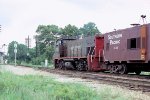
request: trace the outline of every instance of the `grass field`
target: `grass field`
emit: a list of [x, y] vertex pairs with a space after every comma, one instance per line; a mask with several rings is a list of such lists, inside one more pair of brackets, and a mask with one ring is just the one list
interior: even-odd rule
[[107, 85], [100, 85], [102, 86], [100, 90], [93, 90], [89, 87], [86, 86], [82, 84], [77, 83], [73, 83], [59, 82], [55, 80], [49, 76], [28, 75], [23, 76], [15, 75], [9, 72], [1, 72], [1, 68], [0, 70], [0, 100], [148, 100], [146, 99], [139, 99], [142, 98], [147, 98], [137, 93], [137, 94], [114, 87], [114, 88]]
[[[21, 66], [32, 67], [32, 68], [45, 67], [44, 64], [44, 63], [41, 65], [34, 65], [30, 63], [26, 63], [24, 62], [19, 65]], [[53, 64], [49, 63], [47, 67], [50, 68], [54, 69], [52, 68], [54, 68]]]
[[34, 76], [30, 75], [26, 76], [18, 76], [7, 72], [1, 72], [0, 75], [0, 100], [127, 100], [127, 97], [121, 96], [121, 94], [117, 93], [111, 93], [112, 91], [108, 88], [104, 90], [99, 93], [93, 90], [92, 90], [88, 87], [84, 86], [80, 84], [66, 83], [62, 83], [54, 81], [53, 79], [48, 77], [42, 76]]
[[52, 78], [41, 76], [30, 76], [32, 75], [26, 76], [20, 76], [14, 75], [10, 73], [2, 73], [1, 71], [0, 76], [0, 100], [78, 100], [99, 100], [100, 97], [99, 96], [96, 92], [82, 85], [69, 83], [65, 83], [65, 84], [54, 81]]

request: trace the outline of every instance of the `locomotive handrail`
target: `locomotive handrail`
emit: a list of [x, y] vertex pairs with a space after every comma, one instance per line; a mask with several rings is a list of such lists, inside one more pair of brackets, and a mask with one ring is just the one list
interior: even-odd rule
[[91, 54], [91, 63], [92, 61], [92, 55], [94, 54], [95, 46], [94, 47], [94, 48]]
[[93, 55], [94, 54], [95, 46], [94, 47], [94, 48], [91, 55]]
[[91, 47], [90, 48], [90, 49], [88, 53], [88, 55], [90, 55]]
[[[91, 46], [87, 56], [90, 56], [91, 57], [90, 53], [91, 51]], [[93, 61], [91, 60], [90, 58], [91, 62]]]
[[103, 55], [104, 61], [108, 61], [105, 56], [105, 53], [103, 49]]
[[101, 51], [101, 50], [99, 50], [99, 61], [100, 63]]

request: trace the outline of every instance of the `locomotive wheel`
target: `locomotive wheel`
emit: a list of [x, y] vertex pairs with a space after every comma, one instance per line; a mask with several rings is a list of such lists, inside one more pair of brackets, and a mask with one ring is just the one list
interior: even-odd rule
[[128, 73], [127, 70], [127, 66], [125, 64], [121, 64], [123, 65], [119, 66], [120, 68], [119, 69], [119, 73], [122, 74], [127, 74]]
[[64, 61], [62, 60], [60, 60], [58, 66], [59, 69], [64, 69]]
[[77, 70], [79, 71], [82, 71], [83, 69], [83, 62], [81, 60], [77, 66]]
[[86, 71], [90, 70], [88, 69], [88, 65], [86, 63], [85, 67], [85, 71]]
[[82, 70], [82, 67], [80, 63], [77, 65], [77, 70], [80, 71]]
[[88, 69], [87, 62], [86, 64], [84, 60], [80, 60], [77, 66], [76, 66], [78, 71], [87, 71]]
[[55, 68], [58, 68], [59, 66], [59, 64], [56, 60], [55, 64]]

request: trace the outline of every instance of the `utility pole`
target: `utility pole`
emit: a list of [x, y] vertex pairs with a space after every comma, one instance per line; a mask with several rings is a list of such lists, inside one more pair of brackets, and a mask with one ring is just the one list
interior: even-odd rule
[[29, 34], [28, 37], [28, 51], [27, 56], [29, 56]]
[[31, 46], [31, 37], [30, 39], [29, 34], [27, 38], [25, 38], [25, 43], [28, 49], [27, 57], [28, 55], [29, 57], [29, 49]]
[[14, 46], [15, 50], [14, 48], [15, 58], [15, 67], [16, 65], [16, 60], [17, 48], [17, 43], [15, 43]]
[[36, 58], [38, 55], [38, 35], [35, 35], [34, 38], [35, 38], [36, 50]]
[[37, 56], [37, 35], [36, 37], [36, 58]]

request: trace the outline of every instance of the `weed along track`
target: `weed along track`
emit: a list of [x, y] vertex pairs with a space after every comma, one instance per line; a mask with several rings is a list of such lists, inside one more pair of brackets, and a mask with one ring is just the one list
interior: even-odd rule
[[145, 92], [149, 94], [150, 92], [150, 83], [149, 76], [142, 76], [126, 75], [119, 75], [119, 76], [115, 74], [110, 74], [112, 75], [105, 73], [100, 73], [96, 72], [98, 73], [92, 72], [94, 73], [85, 72], [81, 72], [70, 70], [61, 70], [55, 69], [43, 68], [39, 68], [39, 70], [48, 71], [46, 72], [54, 73], [62, 75], [65, 75], [71, 77], [75, 77], [84, 79], [88, 79], [95, 80], [102, 84], [118, 85], [124, 88], [125, 87], [131, 90], [140, 91], [144, 92], [145, 94]]

